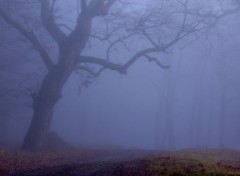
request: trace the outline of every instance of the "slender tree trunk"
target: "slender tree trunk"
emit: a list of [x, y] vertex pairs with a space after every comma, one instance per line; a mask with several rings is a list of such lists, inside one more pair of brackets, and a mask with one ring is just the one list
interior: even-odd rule
[[198, 148], [202, 144], [202, 140], [203, 134], [202, 136], [203, 130], [203, 115], [206, 101], [206, 97], [205, 97], [203, 88], [205, 76], [204, 74], [206, 71], [205, 72], [206, 65], [206, 61], [205, 59], [201, 59], [197, 64], [196, 70], [195, 74], [196, 74], [194, 85], [193, 105], [192, 108], [192, 125], [191, 125], [189, 134], [191, 134], [191, 139], [190, 143], [192, 143], [192, 147]]
[[5, 141], [6, 139], [7, 126], [8, 120], [4, 115], [5, 114], [0, 114], [3, 116], [1, 117], [0, 118], [0, 143]]
[[181, 71], [181, 60], [175, 60], [178, 62], [174, 63], [174, 60], [171, 60], [173, 61], [169, 64], [175, 66], [176, 70], [172, 69], [168, 70], [169, 71], [165, 73], [168, 75], [165, 75], [167, 80], [166, 85], [165, 96], [166, 94], [165, 105], [165, 110], [164, 114], [165, 118], [164, 127], [164, 135], [162, 140], [162, 144], [163, 144], [165, 149], [172, 150], [176, 149], [176, 134], [174, 122], [175, 119], [174, 114], [175, 107], [174, 107], [176, 99], [176, 94], [178, 86], [179, 74]]
[[223, 59], [220, 59], [219, 71], [220, 91], [220, 104], [219, 125], [219, 135], [220, 148], [225, 148], [226, 146], [226, 128], [227, 118], [226, 120], [227, 114], [227, 94], [227, 89], [226, 82], [227, 84], [226, 71], [226, 66], [227, 64], [225, 58], [221, 58]]

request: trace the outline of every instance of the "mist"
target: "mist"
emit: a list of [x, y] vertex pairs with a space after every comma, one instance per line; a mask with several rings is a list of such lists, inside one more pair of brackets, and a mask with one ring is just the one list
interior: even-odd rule
[[[99, 76], [95, 77], [86, 72], [74, 70], [62, 90], [61, 97], [55, 107], [49, 132], [54, 131], [65, 141], [75, 146], [90, 148], [106, 148], [162, 150], [177, 150], [189, 148], [217, 148], [240, 149], [240, 140], [239, 136], [240, 128], [239, 108], [240, 104], [240, 62], [239, 58], [240, 54], [239, 13], [234, 13], [223, 18], [206, 31], [201, 31], [177, 43], [166, 51], [153, 53], [153, 57], [157, 58], [166, 68], [162, 68], [154, 62], [143, 58], [139, 59], [127, 70], [126, 74], [120, 74], [112, 69], [106, 69]], [[1, 32], [1, 62], [4, 66], [0, 68], [1, 74], [1, 91], [5, 96], [0, 96], [2, 109], [0, 111], [1, 119], [1, 143], [16, 143], [20, 146], [29, 127], [33, 111], [29, 94], [40, 87], [42, 78], [46, 71], [34, 50], [30, 48], [24, 39], [20, 37], [20, 41], [7, 44], [6, 42], [19, 37], [20, 33], [11, 26], [10, 30]], [[143, 11], [154, 10], [154, 3], [161, 5], [155, 1], [138, 3], [134, 2], [113, 6], [112, 12], [122, 10], [126, 15], [112, 17], [115, 21], [128, 24], [129, 31], [138, 19], [137, 16], [144, 15]], [[114, 46], [109, 54], [113, 63], [124, 64], [137, 51], [147, 47], [149, 43], [143, 40], [144, 36], [135, 36], [121, 44]], [[69, 28], [74, 28], [80, 6], [76, 6], [76, 1], [65, 2], [59, 0], [56, 4], [56, 11], [61, 18], [55, 18], [59, 25], [63, 20]], [[107, 43], [93, 37], [88, 43], [82, 53], [102, 58], [106, 56]], [[207, 4], [202, 1], [196, 1], [197, 6], [192, 2], [188, 5], [190, 9], [201, 7], [203, 12], [220, 14], [222, 5], [226, 10], [234, 8], [232, 4], [224, 5], [224, 1], [219, 7], [218, 1]], [[154, 40], [161, 35], [162, 44], [174, 35], [175, 26], [167, 25], [166, 30], [153, 32], [159, 28], [149, 29], [150, 37]], [[43, 43], [50, 41], [46, 46], [49, 55], [53, 57], [53, 63], [57, 63], [58, 51], [56, 44], [51, 44], [53, 39], [49, 36], [39, 40]], [[103, 18], [99, 17], [94, 19], [92, 32], [99, 35], [104, 34], [105, 24]], [[11, 1], [8, 6], [13, 16], [21, 21], [18, 15], [25, 14], [21, 10], [15, 14], [11, 9], [18, 5]], [[39, 8], [35, 3], [33, 8], [38, 8], [38, 10], [29, 10], [26, 14], [38, 19]], [[115, 39], [124, 34], [128, 29], [118, 30]], [[173, 1], [169, 4], [170, 9], [179, 8], [172, 5], [177, 2]], [[62, 26], [62, 30], [68, 35], [72, 32]], [[6, 23], [2, 17], [0, 22], [5, 30]], [[40, 35], [41, 31], [36, 23], [36, 34]], [[169, 22], [179, 20], [180, 16], [175, 16]], [[16, 65], [16, 60], [20, 60], [24, 57], [24, 62]], [[25, 55], [21, 57], [13, 53], [17, 51]], [[97, 70], [99, 66], [94, 65], [88, 67]], [[6, 59], [13, 60], [13, 64], [7, 63]], [[18, 72], [14, 77], [12, 69]], [[1, 9], [7, 4], [1, 3]], [[195, 19], [190, 18], [189, 25]], [[29, 18], [29, 24], [34, 25]], [[111, 18], [104, 20], [111, 22]], [[9, 94], [5, 95], [10, 90]]]
[[228, 36], [221, 36], [225, 39], [217, 39], [210, 42], [202, 40], [189, 45], [182, 49], [177, 49], [172, 53], [168, 54], [164, 54], [160, 57], [171, 67], [166, 70], [162, 70], [146, 61], [138, 61], [135, 66], [130, 69], [127, 76], [115, 74], [108, 71], [92, 82], [89, 87], [79, 88], [79, 76], [73, 75], [64, 89], [62, 99], [57, 106], [52, 129], [56, 131], [67, 140], [76, 144], [81, 145], [101, 147], [113, 147], [155, 149], [174, 150], [186, 148], [232, 148], [239, 149], [240, 145], [240, 141], [238, 138], [240, 121], [239, 118], [239, 94], [238, 90], [239, 84], [238, 80], [239, 62], [239, 50], [236, 46], [240, 46], [237, 40], [227, 40]]

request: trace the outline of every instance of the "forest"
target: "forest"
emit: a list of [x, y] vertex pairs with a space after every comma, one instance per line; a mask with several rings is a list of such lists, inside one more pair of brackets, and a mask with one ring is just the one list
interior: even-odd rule
[[240, 0], [67, 0], [0, 0], [0, 176], [42, 176], [46, 175], [101, 176], [121, 176], [200, 175], [240, 175], [240, 59]]

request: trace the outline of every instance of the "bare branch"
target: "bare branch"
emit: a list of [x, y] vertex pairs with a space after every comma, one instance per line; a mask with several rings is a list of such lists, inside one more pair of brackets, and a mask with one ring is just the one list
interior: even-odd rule
[[88, 63], [97, 64], [109, 69], [114, 70], [116, 70], [120, 72], [121, 74], [120, 67], [121, 69], [121, 65], [110, 62], [104, 59], [99, 58], [97, 57], [85, 56], [81, 56], [78, 58], [78, 62], [81, 63]]
[[95, 38], [101, 41], [105, 41], [108, 40], [108, 42], [111, 37], [115, 32], [120, 30], [121, 29], [123, 28], [121, 27], [119, 27], [119, 26], [115, 28], [110, 31], [109, 30], [109, 26], [108, 21], [104, 21], [106, 22], [106, 33], [104, 37], [101, 37], [94, 34], [90, 34], [90, 38], [91, 37]]
[[236, 0], [236, 1], [239, 5], [235, 8], [227, 10], [223, 10], [223, 12], [222, 13], [218, 15], [214, 13], [210, 12], [204, 13], [198, 12], [194, 12], [196, 13], [189, 11], [188, 14], [190, 15], [197, 16], [203, 18], [207, 18], [216, 20], [215, 21], [214, 25], [215, 23], [216, 25], [217, 21], [219, 21], [221, 19], [226, 17], [232, 14], [234, 14], [238, 12], [240, 12], [240, 1]]
[[126, 72], [128, 68], [132, 65], [140, 58], [144, 56], [145, 58], [147, 53], [148, 54], [153, 53], [164, 52], [166, 48], [167, 47], [163, 46], [161, 47], [155, 48], [157, 47], [152, 48], [148, 48], [141, 51], [137, 53], [131, 58], [130, 59], [130, 60], [123, 65], [122, 65], [121, 69], [125, 72]]
[[88, 13], [91, 17], [100, 16], [106, 16], [108, 13], [109, 8], [118, 0], [108, 0], [106, 3], [105, 0], [92, 0], [89, 5], [88, 8]]
[[54, 6], [56, 2], [56, 0], [54, 0], [52, 1], [51, 10], [51, 17], [53, 20], [54, 16]]
[[[200, 20], [194, 21], [193, 23], [189, 24], [187, 22], [187, 18], [189, 14], [188, 5], [188, 0], [184, 0], [182, 3], [182, 1], [178, 1], [183, 7], [184, 11], [183, 12], [183, 18], [181, 22], [180, 23], [179, 28], [174, 37], [169, 41], [164, 44], [158, 45], [153, 40], [146, 31], [141, 24], [139, 25], [134, 29], [131, 31], [135, 32], [136, 30], [141, 32], [142, 35], [146, 37], [146, 39], [154, 46], [151, 48], [147, 48], [142, 50], [138, 52], [129, 59], [125, 64], [121, 64], [121, 65], [110, 62], [110, 52], [112, 47], [116, 44], [123, 41], [133, 35], [132, 33], [124, 37], [120, 38], [119, 38], [112, 43], [110, 45], [108, 49], [107, 50], [107, 60], [99, 58], [86, 56], [81, 56], [80, 62], [82, 62], [98, 64], [106, 68], [118, 71], [119, 73], [126, 74], [128, 68], [135, 63], [138, 59], [143, 57], [148, 59], [150, 61], [148, 62], [153, 62], [163, 69], [166, 69], [170, 67], [160, 63], [157, 59], [157, 58], [152, 57], [148, 54], [155, 53], [164, 52], [183, 39], [190, 35], [200, 35], [203, 33], [208, 31], [212, 26], [211, 24], [205, 24], [204, 21]], [[230, 11], [221, 16], [221, 18], [225, 16], [235, 12], [236, 11]]]
[[98, 36], [93, 34], [90, 34], [90, 37], [97, 39], [101, 41], [105, 41], [108, 40], [108, 36], [107, 35], [103, 37]]
[[146, 54], [144, 55], [147, 59], [148, 57], [149, 62], [154, 62], [159, 66], [164, 69], [166, 69], [170, 68], [170, 66], [164, 65], [157, 60], [157, 58], [152, 57]]
[[49, 71], [54, 65], [48, 54], [44, 48], [40, 43], [37, 38], [34, 34], [34, 33], [29, 31], [23, 26], [19, 23], [17, 22], [10, 16], [1, 8], [0, 9], [0, 16], [10, 25], [20, 32], [24, 37], [28, 39], [29, 43], [30, 41], [31, 43], [38, 52], [40, 55], [44, 63], [48, 69]]
[[103, 67], [100, 69], [98, 70], [100, 71], [95, 72], [91, 69], [87, 67], [83, 66], [78, 66], [77, 69], [85, 71], [92, 75], [92, 76], [97, 77], [107, 68]]
[[135, 34], [136, 33], [131, 33], [127, 35], [120, 38], [119, 38], [111, 43], [107, 49], [107, 55], [106, 55], [108, 62], [110, 59], [110, 53], [112, 48], [118, 43], [120, 43], [124, 41], [124, 40], [129, 38]]
[[154, 47], [158, 47], [158, 46], [149, 35], [144, 29], [141, 29], [141, 30], [144, 35], [148, 40]]
[[118, 0], [110, 0], [105, 4], [105, 8], [108, 9]]
[[[54, 19], [50, 5], [50, 4], [49, 0], [39, 0], [41, 4], [41, 14], [42, 22], [45, 28], [57, 43], [59, 44], [66, 39], [66, 36], [60, 29], [56, 24], [54, 20]], [[54, 3], [53, 4], [54, 6]]]
[[68, 30], [71, 32], [74, 30], [65, 24], [57, 24], [57, 26], [66, 28]]
[[126, 74], [127, 73], [127, 69], [132, 65], [141, 57], [146, 57], [152, 59], [149, 61], [154, 61], [156, 64], [162, 68], [166, 69], [167, 67], [168, 66], [164, 66], [154, 58], [150, 58], [147, 54], [160, 52], [165, 50], [165, 48], [164, 47], [161, 47], [157, 48], [151, 48], [145, 49], [137, 53], [131, 58], [130, 57], [129, 61], [124, 64], [119, 64], [113, 63], [107, 60], [96, 57], [86, 56], [80, 56], [77, 61], [80, 63], [84, 63], [82, 62], [88, 63], [97, 64], [109, 69], [118, 71], [118, 72], [122, 74]]
[[86, 13], [87, 9], [87, 4], [86, 0], [81, 0], [81, 9], [82, 13]]

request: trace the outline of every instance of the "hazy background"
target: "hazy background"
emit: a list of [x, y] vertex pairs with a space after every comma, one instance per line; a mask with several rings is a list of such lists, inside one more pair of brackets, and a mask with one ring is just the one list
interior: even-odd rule
[[[56, 132], [67, 141], [73, 144], [86, 147], [164, 149], [171, 150], [196, 147], [229, 148], [240, 149], [240, 56], [240, 28], [239, 13], [224, 19], [206, 35], [195, 41], [178, 44], [167, 53], [161, 53], [157, 55], [163, 64], [171, 66], [165, 70], [143, 59], [139, 59], [129, 70], [127, 75], [120, 75], [116, 72], [109, 70], [105, 71], [97, 79], [91, 79], [91, 84], [87, 87], [83, 85], [83, 79], [76, 74], [72, 75], [63, 90], [63, 96], [56, 107], [51, 129]], [[5, 117], [1, 124], [1, 133], [0, 140], [20, 143], [29, 125], [31, 114], [30, 101], [25, 92], [28, 87], [34, 88], [38, 86], [37, 82], [40, 80], [41, 74], [36, 74], [34, 70], [44, 70], [36, 60], [32, 61], [33, 53], [23, 46], [16, 48], [16, 41], [14, 45], [0, 46], [2, 67], [0, 67], [2, 92], [11, 89], [10, 93], [6, 96], [0, 96], [1, 116]], [[75, 20], [73, 17], [75, 12], [71, 12], [71, 8], [75, 8], [75, 3], [71, 4], [61, 0], [58, 6], [64, 5], [66, 9], [70, 9], [66, 14], [65, 18], [71, 26]], [[123, 51], [115, 51], [112, 55], [115, 61], [121, 63], [129, 57], [134, 51], [127, 52]], [[85, 53], [104, 57], [103, 47], [96, 46], [86, 49]], [[9, 57], [20, 62], [19, 56], [25, 61], [21, 64], [12, 63], [3, 59]], [[141, 41], [132, 41], [133, 45], [141, 47]], [[12, 89], [19, 84], [21, 88]], [[24, 62], [29, 59], [32, 62]], [[20, 55], [15, 53], [19, 50]], [[3, 42], [4, 36], [1, 36]]]

